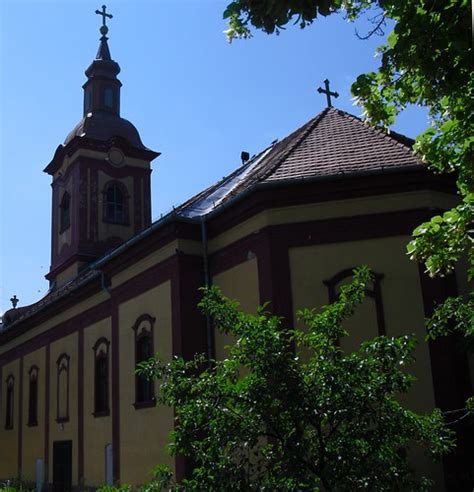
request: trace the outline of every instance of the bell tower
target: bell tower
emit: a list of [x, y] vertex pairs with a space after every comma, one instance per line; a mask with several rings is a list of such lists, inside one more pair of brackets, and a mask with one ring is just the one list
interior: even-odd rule
[[83, 86], [84, 94], [83, 117], [57, 149], [52, 160], [46, 167], [44, 171], [52, 176], [52, 247], [50, 272], [46, 276], [53, 288], [63, 285], [73, 278], [88, 264], [150, 225], [151, 221], [151, 206], [150, 187], [151, 161], [160, 154], [145, 147], [134, 125], [120, 116], [120, 89], [122, 84], [117, 77], [121, 68], [111, 57], [108, 44], [106, 19], [112, 17], [103, 5], [102, 10], [95, 12], [103, 17], [99, 48], [95, 58], [85, 72], [87, 80]]

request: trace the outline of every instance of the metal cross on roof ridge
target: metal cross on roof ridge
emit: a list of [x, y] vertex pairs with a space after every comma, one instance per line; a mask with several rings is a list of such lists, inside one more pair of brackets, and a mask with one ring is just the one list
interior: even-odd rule
[[95, 11], [95, 13], [102, 16], [102, 28], [104, 28], [108, 29], [106, 25], [106, 18], [110, 18], [109, 19], [113, 18], [113, 15], [111, 14], [106, 13], [106, 5], [102, 5], [102, 11], [98, 10]]
[[336, 92], [331, 92], [329, 86], [329, 80], [325, 78], [324, 82], [325, 86], [325, 89], [322, 89], [320, 86], [317, 90], [318, 93], [322, 93], [326, 94], [328, 107], [332, 107], [331, 98], [331, 96], [338, 97], [340, 95]]

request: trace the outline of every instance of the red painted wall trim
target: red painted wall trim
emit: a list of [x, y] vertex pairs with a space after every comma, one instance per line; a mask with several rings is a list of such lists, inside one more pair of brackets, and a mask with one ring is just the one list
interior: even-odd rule
[[77, 435], [78, 443], [78, 484], [81, 485], [84, 481], [84, 327], [80, 327], [78, 334], [78, 389], [77, 387], [78, 397], [77, 401], [78, 405], [78, 437]]
[[113, 469], [113, 481], [119, 483], [120, 481], [120, 375], [119, 352], [120, 348], [119, 331], [119, 319], [118, 304], [113, 297], [111, 308], [111, 324], [112, 322], [111, 345], [112, 391], [111, 390], [112, 400], [112, 435]]
[[[464, 408], [467, 397], [472, 396], [472, 390], [466, 353], [461, 348], [459, 338], [452, 335], [448, 337], [442, 337], [429, 341], [429, 348], [435, 405], [443, 411]], [[474, 432], [472, 426], [458, 425], [454, 429], [457, 435], [457, 445], [455, 451], [443, 458], [443, 464], [446, 490], [471, 490], [473, 469], [472, 456], [474, 456]], [[419, 263], [419, 273], [425, 316], [430, 318], [436, 306], [449, 296], [457, 296], [456, 280], [454, 275], [442, 278], [430, 278], [424, 271], [424, 266]]]
[[98, 171], [95, 167], [91, 166], [89, 167], [90, 177], [90, 201], [89, 220], [90, 222], [89, 227], [89, 240], [93, 242], [98, 240], [98, 186]]
[[[207, 353], [206, 320], [197, 307], [201, 295], [198, 289], [204, 285], [203, 261], [200, 256], [187, 255], [179, 252], [173, 259], [171, 267], [171, 297], [172, 319], [172, 345], [173, 355], [181, 356], [186, 359], [190, 359], [197, 353]], [[175, 456], [175, 473], [178, 481], [191, 476], [192, 466], [189, 460], [181, 456]]]
[[45, 355], [45, 395], [44, 424], [44, 456], [45, 478], [45, 482], [47, 485], [49, 478], [49, 445], [50, 411], [49, 413], [50, 405], [50, 345], [49, 342], [46, 346]]
[[[3, 367], [4, 366], [0, 365], [0, 418], [1, 419], [3, 419], [3, 414], [4, 416], [3, 409]], [[0, 421], [0, 425], [2, 425], [2, 424], [1, 420]]]
[[24, 366], [24, 361], [23, 357], [20, 358], [19, 381], [19, 398], [18, 421], [18, 477], [21, 481], [22, 473], [22, 462], [23, 440], [23, 392], [24, 384], [23, 386]]
[[267, 308], [274, 314], [283, 317], [283, 326], [290, 326], [293, 322], [292, 294], [291, 289], [291, 278], [289, 260], [289, 253], [287, 244], [274, 234], [272, 229], [269, 230], [264, 232], [261, 239], [254, 244], [255, 252], [257, 256], [258, 268], [260, 305], [270, 300], [271, 302]]

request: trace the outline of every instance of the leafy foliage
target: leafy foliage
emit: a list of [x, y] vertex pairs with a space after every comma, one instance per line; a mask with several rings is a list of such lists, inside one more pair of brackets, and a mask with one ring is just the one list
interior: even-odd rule
[[130, 492], [131, 490], [131, 486], [127, 484], [124, 484], [115, 486], [111, 485], [104, 485], [97, 489], [97, 492]]
[[[340, 340], [349, 335], [341, 325], [363, 300], [365, 289], [372, 276], [366, 267], [355, 270], [353, 284], [342, 287], [339, 299], [319, 312], [307, 310], [300, 313], [308, 329], [283, 330], [280, 318], [267, 314], [263, 306], [255, 316], [240, 312], [236, 302], [225, 298], [216, 287], [207, 288], [200, 306], [213, 320], [218, 330], [236, 336], [236, 343], [229, 350], [229, 358], [214, 362], [204, 370], [206, 358], [199, 355], [189, 362], [178, 357], [166, 365], [155, 359], [141, 364], [139, 372], [161, 380], [159, 402], [175, 407], [176, 425], [170, 448], [172, 454], [189, 457], [195, 465], [191, 478], [173, 486], [173, 490], [320, 490], [355, 490], [361, 488], [381, 490], [424, 490], [430, 481], [415, 476], [408, 463], [406, 449], [415, 444], [425, 446], [433, 456], [439, 456], [452, 448], [452, 433], [445, 427], [439, 410], [427, 415], [420, 415], [403, 407], [396, 398], [410, 389], [413, 379], [406, 371], [415, 343], [414, 337], [380, 337], [362, 344], [356, 352], [348, 354], [341, 350]], [[170, 487], [171, 475], [161, 468], [163, 486]]]
[[9, 479], [3, 482], [0, 482], [0, 492], [32, 492], [36, 490], [35, 485], [30, 482], [24, 482], [16, 478], [12, 478], [14, 479]]

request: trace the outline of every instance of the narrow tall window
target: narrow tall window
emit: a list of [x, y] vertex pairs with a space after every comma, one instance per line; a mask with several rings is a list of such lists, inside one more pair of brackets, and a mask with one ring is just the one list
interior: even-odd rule
[[109, 108], [113, 108], [113, 89], [109, 87], [106, 87], [104, 91], [104, 103], [105, 107]]
[[13, 429], [14, 402], [14, 375], [9, 375], [6, 380], [6, 398], [5, 421], [5, 429]]
[[60, 209], [60, 233], [61, 233], [68, 229], [70, 225], [70, 196], [68, 192], [64, 192], [61, 200]]
[[107, 184], [103, 192], [104, 198], [104, 221], [117, 224], [128, 224], [128, 195], [125, 186], [118, 182], [112, 182]]
[[[153, 326], [156, 319], [147, 314], [143, 314], [138, 318], [133, 327], [135, 334], [135, 357], [136, 365], [148, 359], [153, 356]], [[148, 379], [142, 375], [135, 375], [135, 408], [141, 408], [154, 406], [155, 402], [154, 395], [154, 385], [153, 381]]]
[[38, 372], [39, 370], [37, 366], [32, 366], [29, 371], [29, 388], [28, 411], [28, 426], [38, 426]]
[[69, 421], [69, 369], [70, 357], [64, 353], [58, 357], [56, 364], [57, 364], [57, 413], [56, 422], [65, 422]]
[[94, 354], [94, 415], [96, 417], [109, 415], [109, 366], [108, 360], [109, 346], [110, 342], [105, 338], [101, 337], [95, 344], [93, 348]]
[[85, 93], [84, 98], [84, 111], [86, 114], [91, 110], [92, 102], [92, 92], [89, 90], [88, 89]]

